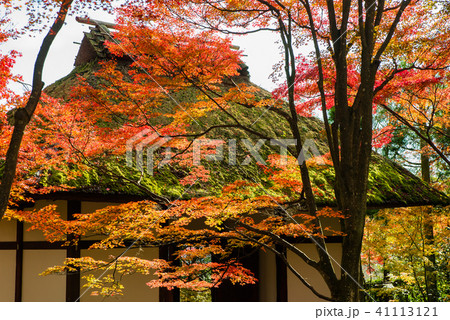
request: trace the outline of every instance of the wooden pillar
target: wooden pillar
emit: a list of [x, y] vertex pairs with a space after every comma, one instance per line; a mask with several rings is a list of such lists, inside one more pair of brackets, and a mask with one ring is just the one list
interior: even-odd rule
[[[171, 289], [173, 290], [169, 290], [166, 288], [159, 288], [159, 301], [162, 302], [179, 302], [180, 300], [180, 290], [177, 288]], [[164, 246], [159, 247], [159, 257], [162, 259], [169, 261], [173, 261], [174, 259], [173, 255], [175, 250], [175, 246], [166, 245]]]
[[[286, 265], [280, 257], [276, 256], [276, 282], [277, 298], [277, 302], [288, 302], [287, 271], [287, 267]], [[278, 245], [276, 245], [276, 250], [281, 253], [287, 257], [286, 248], [282, 246]]]
[[24, 226], [23, 222], [17, 221], [16, 226], [16, 259], [15, 282], [15, 302], [22, 302], [22, 296], [23, 274], [23, 244]]
[[[80, 272], [79, 271], [71, 273], [68, 273], [66, 277], [66, 302], [72, 302], [79, 301], [80, 293]], [[81, 201], [77, 200], [67, 200], [67, 220], [72, 220], [74, 219], [73, 215], [81, 212]], [[76, 245], [70, 245], [67, 249], [66, 258], [80, 258], [80, 247], [79, 243]], [[70, 241], [74, 240], [74, 236], [68, 235], [68, 240]]]

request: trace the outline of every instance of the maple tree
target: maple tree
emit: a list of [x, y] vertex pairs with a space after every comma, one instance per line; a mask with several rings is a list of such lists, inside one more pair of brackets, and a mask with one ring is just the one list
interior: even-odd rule
[[[8, 83], [19, 78], [13, 75], [11, 69], [15, 62], [15, 58], [19, 55], [17, 51], [13, 50], [5, 54], [3, 52], [0, 56], [0, 88], [1, 86], [0, 93], [0, 97], [3, 99], [8, 99], [12, 94], [11, 90], [8, 89]], [[0, 43], [6, 42], [10, 35], [10, 30], [0, 30]], [[7, 19], [4, 18], [0, 20], [1, 25], [7, 24]]]
[[[145, 246], [159, 246], [167, 243], [178, 244], [177, 258], [194, 262], [178, 265], [161, 260], [150, 261], [122, 256], [113, 261], [117, 270], [125, 275], [136, 271], [147, 274], [154, 268], [159, 277], [148, 285], [194, 289], [212, 288], [226, 279], [242, 284], [253, 283], [256, 279], [231, 255], [233, 247], [253, 246], [274, 252], [311, 291], [324, 300], [353, 301], [360, 299], [360, 256], [368, 194], [368, 178], [373, 136], [372, 123], [376, 99], [391, 96], [393, 88], [387, 85], [410, 70], [416, 70], [418, 76], [427, 69], [443, 69], [448, 54], [446, 18], [431, 19], [433, 1], [359, 1], [356, 6], [349, 1], [136, 1], [122, 9], [117, 34], [106, 44], [115, 56], [125, 58], [104, 62], [95, 74], [99, 81], [94, 84], [82, 78], [69, 103], [46, 98], [29, 137], [30, 145], [48, 151], [51, 159], [65, 158], [67, 166], [32, 155], [33, 161], [44, 168], [42, 177], [54, 177], [61, 187], [88, 174], [93, 168], [112, 181], [118, 181], [143, 192], [151, 201], [109, 207], [88, 215], [79, 215], [75, 221], [63, 221], [52, 206], [33, 212], [8, 212], [9, 216], [33, 223], [33, 228], [42, 229], [49, 240], [62, 240], [69, 233], [79, 236], [98, 232], [106, 237], [93, 247], [105, 249], [125, 245], [127, 240]], [[268, 165], [260, 168], [267, 176], [253, 182], [249, 173], [228, 182], [207, 196], [194, 193], [190, 200], [172, 202], [144, 179], [151, 179], [124, 167], [118, 156], [125, 154], [126, 141], [144, 129], [173, 139], [168, 143], [175, 151], [168, 163], [176, 171], [185, 185], [214, 178], [210, 171], [218, 168], [193, 165], [192, 139], [223, 129], [241, 131], [254, 137], [268, 140], [286, 136], [297, 143], [286, 146], [289, 154], [283, 166], [276, 165], [281, 155], [272, 155]], [[240, 52], [230, 49], [231, 42], [219, 34], [239, 34], [268, 29], [279, 34], [285, 58], [278, 68], [284, 71], [284, 84], [270, 96], [243, 81], [238, 81]], [[310, 115], [315, 108], [321, 112], [330, 153], [304, 162], [303, 134], [299, 124], [299, 114]], [[334, 197], [339, 210], [318, 209], [317, 201], [326, 195], [312, 185], [311, 180], [320, 162], [325, 163], [335, 176]], [[292, 252], [318, 271], [329, 288], [329, 296], [319, 292], [288, 262], [285, 250]], [[283, 127], [283, 135], [257, 126], [236, 114], [236, 107], [269, 114], [275, 127]], [[47, 272], [62, 272], [111, 267], [108, 262], [81, 258], [67, 260], [64, 266], [53, 268]], [[336, 270], [327, 249], [326, 236], [343, 235], [341, 270]], [[109, 295], [123, 290], [113, 277], [100, 279], [88, 278], [88, 286], [103, 288], [102, 294]], [[313, 239], [319, 259], [313, 260], [285, 237]], [[308, 59], [296, 56], [296, 48], [311, 40], [315, 49]], [[328, 230], [320, 220], [326, 217], [341, 219], [342, 230]], [[197, 220], [204, 220], [207, 227], [196, 229], [189, 226]], [[24, 180], [30, 186], [35, 178], [28, 176]], [[299, 212], [297, 204], [304, 205], [307, 212]], [[213, 256], [223, 259], [196, 261]], [[208, 281], [198, 275], [209, 273]], [[417, 20], [426, 22], [418, 29]], [[219, 121], [202, 122], [209, 117]], [[173, 193], [183, 194], [183, 190], [175, 189]], [[156, 164], [166, 158], [162, 154]], [[176, 98], [188, 95], [188, 100]], [[123, 70], [131, 66], [130, 73]]]
[[[27, 1], [25, 3], [10, 1], [3, 1], [1, 5], [5, 8], [6, 12], [10, 13], [24, 9], [28, 17], [27, 23], [19, 30], [10, 31], [9, 36], [11, 37], [28, 32], [40, 31], [48, 25], [46, 21], [51, 20], [53, 10], [57, 7], [58, 11], [54, 18], [53, 23], [43, 40], [36, 59], [33, 72], [33, 80], [31, 90], [27, 99], [22, 105], [16, 105], [14, 109], [9, 111], [9, 120], [13, 125], [13, 129], [9, 141], [4, 163], [2, 164], [3, 170], [0, 187], [0, 218], [2, 218], [8, 205], [9, 198], [15, 177], [19, 153], [25, 130], [35, 111], [40, 99], [44, 85], [42, 78], [42, 73], [45, 61], [50, 48], [55, 38], [62, 27], [70, 9], [79, 10], [87, 6], [109, 9], [109, 1], [81, 1], [66, 0], [62, 1], [45, 1], [41, 2]], [[12, 80], [11, 75], [2, 73], [2, 80], [6, 85], [6, 80]], [[1, 41], [4, 41], [6, 33], [2, 33]], [[2, 92], [2, 98], [6, 98]]]
[[62, 1], [60, 10], [54, 24], [47, 35], [44, 39], [35, 64], [32, 90], [25, 107], [15, 109], [11, 117], [14, 124], [14, 128], [6, 155], [0, 188], [0, 216], [2, 218], [7, 206], [12, 185], [14, 180], [20, 147], [26, 127], [30, 120], [38, 104], [44, 84], [42, 81], [42, 71], [46, 56], [53, 40], [63, 24], [68, 10], [73, 1]]
[[[447, 56], [446, 46], [425, 30], [442, 30], [442, 37], [447, 31], [446, 27], [440, 28], [446, 22], [430, 19], [426, 25], [417, 26], [416, 22], [431, 14], [435, 17], [428, 7], [417, 1], [386, 2], [382, 1], [359, 1], [356, 7], [349, 1], [300, 1], [248, 1], [241, 3], [224, 1], [217, 3], [198, 1], [209, 5], [201, 21], [193, 17], [192, 22], [223, 31], [224, 26], [230, 32], [246, 32], [245, 28], [270, 28], [279, 32], [284, 50], [284, 65], [288, 100], [291, 119], [290, 123], [294, 139], [300, 142], [300, 134], [296, 128], [297, 119], [295, 101], [296, 59], [294, 47], [310, 39], [315, 47], [314, 58], [317, 65], [319, 78], [317, 84], [320, 95], [320, 104], [336, 176], [335, 192], [338, 206], [349, 217], [343, 221], [343, 231], [347, 234], [344, 238], [342, 267], [345, 271], [340, 280], [336, 278], [327, 255], [319, 248], [321, 271], [333, 295], [342, 300], [357, 300], [359, 287], [355, 283], [359, 273], [359, 255], [366, 209], [368, 168], [371, 150], [373, 101], [376, 95], [398, 74], [409, 69], [423, 69], [441, 67], [442, 58]], [[302, 174], [302, 180], [310, 214], [314, 216], [316, 208], [313, 195], [309, 186], [307, 165], [299, 163]], [[332, 82], [334, 117], [332, 123], [327, 112], [327, 82]], [[352, 69], [359, 70], [359, 77], [352, 91], [350, 73]], [[181, 8], [179, 16], [189, 16], [188, 10], [193, 10], [192, 6]], [[327, 78], [324, 70], [330, 64], [335, 77]], [[303, 147], [299, 142], [294, 154], [297, 158]], [[226, 16], [224, 23], [217, 22], [217, 16]], [[402, 68], [399, 62], [407, 60], [407, 65]], [[328, 53], [321, 49], [321, 45], [328, 49]]]
[[[382, 124], [380, 129], [374, 129], [372, 147], [382, 151], [385, 156], [396, 159], [411, 167], [419, 166], [423, 180], [441, 190], [448, 191], [448, 134], [447, 130], [448, 114], [448, 92], [446, 62], [443, 67], [430, 70], [410, 70], [406, 69], [398, 74], [374, 99], [374, 113], [377, 109], [375, 125]], [[311, 107], [316, 108], [320, 100], [317, 89], [314, 84], [318, 77], [317, 67], [304, 59], [299, 61], [297, 72], [298, 79], [295, 84], [297, 107], [299, 113], [310, 114]], [[418, 260], [422, 259], [430, 263], [423, 263], [425, 276], [422, 283], [417, 283], [420, 290], [422, 284], [426, 287], [425, 301], [438, 301], [442, 298], [443, 290], [436, 276], [436, 269], [433, 265], [437, 259], [445, 259], [438, 251], [428, 251], [428, 255], [418, 255]], [[423, 222], [421, 231], [429, 247], [445, 246], [445, 240], [439, 236], [435, 239], [436, 232], [440, 231], [431, 222], [437, 211], [428, 208], [420, 210]], [[357, 81], [357, 72], [350, 67], [348, 85], [350, 91], [355, 88], [355, 78]], [[333, 105], [333, 92], [332, 87], [326, 86], [327, 107], [331, 109]], [[286, 91], [286, 84], [275, 91], [276, 95]], [[396, 292], [392, 289], [382, 289], [382, 292]], [[391, 209], [389, 216], [400, 213]], [[414, 161], [418, 153], [420, 157], [420, 163]], [[366, 244], [365, 252], [370, 252], [371, 248]], [[398, 223], [398, 217], [391, 220]], [[407, 212], [415, 212], [418, 210], [411, 209]], [[325, 74], [330, 71], [325, 69]], [[375, 236], [372, 240], [377, 241]], [[402, 66], [407, 67], [408, 63]]]
[[[185, 61], [189, 61], [189, 70], [196, 70], [193, 60], [197, 62], [200, 73], [193, 73], [197, 80], [199, 74], [205, 77], [196, 83], [197, 95], [202, 93], [199, 83], [208, 86], [208, 91], [214, 86], [222, 87], [223, 76], [236, 75], [240, 53], [230, 49], [229, 41], [207, 38], [206, 46], [199, 51], [199, 44], [207, 35], [201, 34], [192, 41], [183, 31], [171, 38], [164, 33], [159, 32], [151, 37], [154, 45], [156, 38], [165, 44], [150, 54], [141, 55], [135, 64], [141, 66], [151, 57], [151, 72], [137, 72], [135, 68], [128, 74], [138, 78], [135, 82], [125, 81], [115, 62], [106, 62], [95, 76], [102, 80], [95, 86], [83, 84], [74, 91], [75, 96], [73, 101], [66, 104], [45, 96], [42, 101], [46, 107], [40, 109], [33, 122], [32, 132], [28, 135], [30, 150], [26, 150], [35, 165], [42, 164], [40, 184], [46, 170], [55, 169], [76, 176], [76, 172], [66, 170], [58, 163], [62, 156], [67, 159], [68, 163], [80, 165], [80, 159], [91, 159], [80, 170], [85, 169], [89, 166], [108, 170], [103, 162], [96, 162], [96, 158], [105, 159], [105, 155], [123, 154], [126, 140], [158, 120], [160, 105], [168, 99], [162, 92], [149, 90], [152, 86], [158, 88], [162, 82], [173, 93], [193, 86], [183, 74], [169, 78], [162, 67], [167, 62], [177, 61], [180, 68]], [[269, 247], [274, 240], [253, 232], [265, 228], [278, 240], [282, 235], [299, 236], [314, 233], [320, 236], [321, 231], [310, 224], [311, 216], [293, 213], [292, 219], [303, 218], [304, 222], [285, 223], [283, 217], [270, 217], [257, 224], [250, 223], [258, 220], [264, 207], [273, 207], [275, 198], [280, 201], [293, 200], [302, 190], [296, 163], [291, 159], [289, 172], [283, 167], [275, 168], [268, 180], [276, 184], [278, 192], [268, 196], [257, 184], [244, 181], [237, 181], [223, 189], [220, 197], [195, 198], [190, 201], [180, 201], [170, 204], [162, 197], [148, 189], [146, 194], [161, 206], [170, 207], [163, 212], [152, 203], [136, 203], [99, 211], [97, 217], [101, 221], [94, 222], [95, 214], [78, 217], [77, 221], [63, 221], [52, 206], [37, 212], [10, 213], [8, 217], [15, 217], [32, 223], [34, 228], [43, 229], [49, 241], [62, 240], [69, 232], [81, 237], [87, 233], [113, 234], [112, 229], [99, 227], [114, 219], [124, 231], [128, 223], [132, 223], [127, 231], [129, 239], [139, 239], [139, 244], [148, 246], [167, 243], [195, 244], [195, 248], [189, 247], [178, 252], [177, 257], [195, 256], [202, 257], [210, 255], [227, 257], [235, 247], [248, 245], [247, 237], [252, 234], [258, 246], [264, 245]], [[156, 268], [161, 278], [150, 285], [186, 288], [200, 288], [216, 286], [227, 279], [240, 283], [254, 283], [255, 278], [236, 261], [199, 263], [176, 268], [168, 263], [153, 263], [132, 259], [127, 268], [148, 274], [150, 268]], [[159, 129], [161, 133], [186, 136], [186, 114], [175, 107], [174, 117], [177, 121]], [[227, 102], [227, 109], [234, 102], [253, 97], [254, 88], [242, 83], [239, 90], [229, 90], [221, 97], [215, 98]], [[50, 271], [101, 268], [106, 263], [87, 259], [67, 260], [70, 267], [56, 268]], [[205, 113], [205, 104], [216, 101], [209, 98], [184, 105], [198, 118]], [[104, 239], [101, 249], [123, 245], [123, 233], [118, 230], [119, 234]], [[112, 278], [103, 279], [105, 287], [102, 294], [120, 293], [121, 288]], [[188, 224], [203, 217], [207, 218], [207, 224], [212, 230], [189, 230]], [[130, 31], [150, 33], [149, 29], [140, 29], [133, 26], [117, 47], [122, 47], [133, 42]], [[37, 183], [35, 175], [21, 181], [27, 182], [27, 189], [36, 192], [55, 190], [47, 187], [40, 191], [32, 186]], [[188, 157], [172, 160], [173, 164], [183, 167], [192, 167], [192, 153]], [[198, 281], [195, 276], [202, 270], [208, 270], [210, 282]], [[121, 116], [128, 117], [131, 127], [123, 126], [122, 121], [111, 117], [119, 111]], [[211, 239], [229, 239], [232, 245], [222, 248]], [[341, 217], [331, 210], [324, 210], [318, 215], [325, 217]], [[220, 52], [229, 54], [223, 59], [216, 59], [217, 46], [221, 46]], [[183, 149], [187, 142], [182, 139], [172, 144], [179, 149]], [[180, 274], [192, 274], [193, 281], [179, 280]], [[215, 73], [207, 73], [204, 64], [206, 56], [211, 59], [207, 66]], [[88, 285], [100, 286], [98, 279], [88, 278]], [[180, 45], [188, 40], [192, 43], [186, 48], [196, 48], [193, 53]], [[242, 235], [238, 226], [242, 225], [252, 228]], [[124, 95], [125, 100], [108, 98], [119, 94]], [[190, 175], [203, 179], [198, 171], [193, 170]], [[175, 52], [172, 46], [175, 40], [181, 41]], [[123, 259], [117, 259], [119, 272], [123, 270], [121, 264]], [[163, 72], [156, 82], [151, 79], [159, 72]], [[223, 228], [239, 229], [233, 232], [223, 232]], [[128, 108], [131, 100], [138, 108]], [[181, 218], [168, 228], [168, 222]], [[107, 213], [110, 209], [115, 210], [114, 217]], [[155, 58], [158, 51], [166, 48], [164, 52], [158, 54], [159, 60]], [[239, 221], [244, 214], [249, 221]], [[39, 149], [42, 157], [32, 152]], [[131, 89], [133, 100], [128, 99]], [[172, 67], [169, 72], [177, 72]], [[145, 220], [143, 224], [139, 222], [141, 218]], [[59, 183], [58, 188], [65, 187]], [[335, 234], [330, 230], [329, 235]]]
[[[9, 52], [4, 52], [0, 51], [0, 98], [2, 101], [6, 101], [14, 96], [14, 93], [7, 86], [13, 81], [20, 80], [20, 77], [13, 74], [11, 70], [15, 62], [15, 59], [20, 55], [16, 50], [12, 50]], [[4, 16], [0, 17], [0, 44], [5, 42], [14, 35], [14, 31], [7, 27], [9, 26], [10, 20], [6, 15], [9, 11], [7, 9]], [[0, 130], [4, 124], [6, 119], [2, 119], [0, 123]], [[4, 110], [2, 109], [2, 116], [4, 114]], [[3, 109], [4, 105], [2, 102], [2, 107]]]

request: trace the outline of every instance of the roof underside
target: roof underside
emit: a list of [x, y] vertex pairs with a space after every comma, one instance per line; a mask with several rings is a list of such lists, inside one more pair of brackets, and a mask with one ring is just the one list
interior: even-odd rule
[[104, 45], [104, 41], [110, 39], [110, 33], [108, 28], [96, 26], [90, 28], [91, 32], [85, 32], [81, 45], [74, 64], [75, 67], [83, 65], [97, 58], [105, 59], [110, 57], [109, 53], [107, 49]]

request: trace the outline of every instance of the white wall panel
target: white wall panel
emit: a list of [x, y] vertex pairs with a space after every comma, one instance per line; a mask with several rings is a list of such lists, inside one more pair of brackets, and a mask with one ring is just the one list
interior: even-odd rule
[[[81, 301], [103, 301], [116, 302], [120, 301], [133, 302], [159, 302], [159, 289], [157, 288], [152, 289], [145, 284], [155, 277], [152, 275], [147, 275], [135, 274], [133, 275], [124, 276], [122, 283], [125, 287], [124, 291], [124, 295], [112, 297], [104, 298], [100, 296], [92, 296], [91, 294], [93, 290], [91, 289], [86, 292], [87, 288], [81, 288], [81, 294], [86, 293], [82, 296]], [[109, 255], [118, 256], [126, 249], [125, 248], [121, 249], [101, 250], [81, 250], [81, 256], [88, 256], [106, 261], [110, 261]], [[156, 248], [145, 248], [141, 250], [132, 249], [127, 252], [126, 256], [138, 257], [138, 258], [151, 260], [159, 257], [159, 250]], [[102, 271], [92, 272], [97, 277], [101, 275]], [[81, 281], [82, 285], [86, 282], [82, 279]], [[107, 273], [112, 275], [112, 271]]]
[[7, 219], [3, 219], [1, 220], [0, 221], [0, 242], [5, 241], [16, 241], [16, 224], [17, 222], [15, 220], [11, 221], [5, 220]]
[[[299, 273], [322, 294], [329, 296], [329, 291], [324, 281], [320, 275], [316, 270], [309, 266], [300, 258], [288, 250], [288, 260]], [[315, 295], [288, 269], [288, 302], [307, 302], [324, 301]], [[297, 244], [296, 246], [306, 253], [310, 257], [313, 259], [317, 259], [317, 252], [313, 244]], [[336, 259], [339, 263], [341, 260], [341, 244], [328, 244], [328, 249], [334, 259]], [[338, 270], [338, 274], [340, 277], [339, 267], [335, 262], [334, 265], [335, 269]]]
[[0, 253], [0, 302], [10, 302], [14, 301], [15, 291], [15, 268], [16, 250], [1, 250]]
[[66, 256], [66, 250], [24, 250], [23, 263], [23, 290], [22, 301], [51, 302], [58, 302], [65, 301], [66, 289], [66, 277], [59, 275], [39, 276], [39, 274], [46, 270], [49, 267], [62, 264]]

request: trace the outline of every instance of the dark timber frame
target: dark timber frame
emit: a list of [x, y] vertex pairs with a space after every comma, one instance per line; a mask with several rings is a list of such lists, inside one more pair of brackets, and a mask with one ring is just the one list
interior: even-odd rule
[[[286, 265], [280, 257], [276, 256], [276, 292], [277, 302], [288, 302], [288, 292], [287, 269]], [[279, 245], [277, 245], [275, 249], [286, 257], [287, 251], [286, 253], [286, 248]]]
[[22, 297], [23, 269], [23, 252], [24, 248], [23, 235], [24, 224], [21, 222], [17, 222], [16, 231], [17, 229], [16, 236], [16, 260], [15, 283], [15, 302], [19, 302], [22, 301]]
[[[14, 302], [21, 302], [23, 293], [23, 264], [24, 250], [66, 250], [66, 257], [71, 258], [79, 258], [82, 249], [87, 249], [96, 242], [93, 240], [80, 240], [77, 245], [64, 247], [64, 241], [59, 241], [51, 243], [46, 241], [24, 241], [24, 223], [16, 220], [16, 237], [15, 241], [0, 241], [0, 250], [16, 250], [15, 265], [15, 285]], [[60, 200], [67, 201], [67, 219], [72, 221], [74, 214], [81, 212], [81, 201], [92, 202], [125, 203], [131, 201], [139, 201], [144, 199], [140, 196], [118, 195], [108, 195], [73, 192], [56, 192], [51, 194], [33, 195], [34, 200], [48, 200], [52, 201]], [[66, 302], [72, 302], [77, 301], [80, 296], [80, 272], [66, 274]], [[33, 203], [23, 203], [19, 209], [23, 209], [34, 206]], [[69, 237], [68, 240], [74, 240]]]
[[[79, 271], [72, 273], [67, 273], [66, 278], [66, 302], [74, 302], [79, 301], [80, 293], [80, 272]], [[74, 220], [74, 214], [81, 212], [81, 201], [77, 200], [67, 200], [67, 220]], [[67, 246], [66, 258], [80, 258], [81, 254], [80, 246], [77, 243], [76, 245]], [[72, 241], [76, 239], [72, 236], [68, 236], [68, 241]]]
[[[91, 245], [95, 243], [95, 240], [79, 240], [76, 246], [64, 247], [64, 241], [55, 242], [51, 243], [46, 241], [24, 241], [24, 223], [17, 221], [16, 232], [16, 241], [0, 241], [0, 250], [16, 250], [15, 289], [14, 300], [18, 302], [22, 301], [23, 273], [23, 258], [24, 250], [66, 250], [66, 256], [73, 258], [80, 257], [81, 250], [88, 249]], [[119, 195], [107, 195], [72, 192], [58, 192], [56, 193], [41, 195], [36, 195], [34, 200], [48, 200], [52, 201], [60, 200], [67, 201], [67, 219], [72, 221], [74, 214], [81, 212], [81, 202], [91, 202], [124, 203], [128, 202], [144, 200], [144, 198], [139, 196]], [[276, 257], [276, 298], [278, 302], [284, 302], [288, 301], [288, 283], [287, 279], [288, 273], [287, 267], [279, 257]], [[78, 272], [66, 275], [66, 301], [69, 302], [77, 301], [80, 295], [80, 274]], [[180, 294], [178, 289], [168, 290], [164, 288], [160, 288], [159, 293], [159, 302], [175, 302], [180, 300]], [[159, 250], [159, 257], [166, 259], [173, 260], [173, 256], [174, 248], [170, 246], [162, 246]], [[342, 243], [342, 237], [338, 236], [332, 236], [327, 238], [327, 243]], [[310, 238], [303, 238], [301, 239], [288, 239], [296, 243], [311, 243]], [[22, 209], [34, 205], [30, 203], [22, 205]], [[285, 255], [286, 251], [281, 248], [277, 248], [278, 251], [282, 250]], [[218, 296], [216, 291], [213, 296]]]

